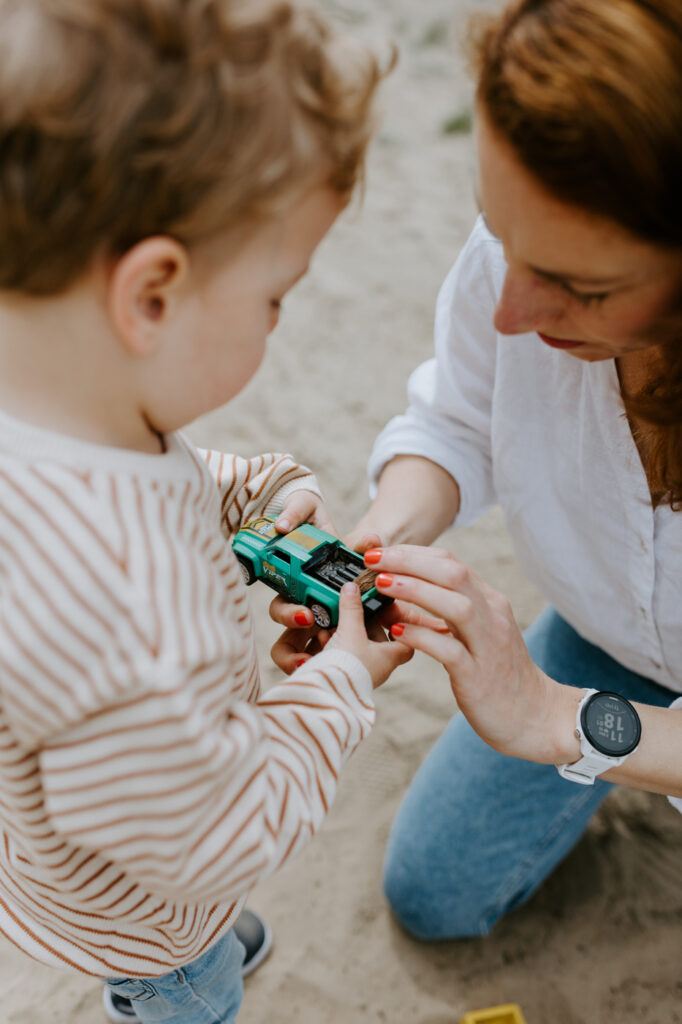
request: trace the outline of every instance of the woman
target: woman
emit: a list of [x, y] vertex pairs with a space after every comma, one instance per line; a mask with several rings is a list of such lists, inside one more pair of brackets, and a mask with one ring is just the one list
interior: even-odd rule
[[[387, 426], [375, 445], [370, 468], [378, 487], [374, 502], [351, 538], [361, 546], [384, 544], [365, 559], [381, 571], [381, 589], [444, 619], [447, 631], [406, 623], [391, 629], [399, 640], [442, 661], [461, 709], [422, 765], [399, 811], [388, 846], [385, 889], [398, 917], [416, 936], [429, 939], [485, 934], [503, 913], [525, 901], [577, 840], [614, 782], [682, 797], [682, 711], [669, 708], [682, 691], [682, 114], [682, 8], [677, 0], [520, 0], [485, 28], [478, 40], [477, 138], [481, 218], [438, 299], [435, 359], [414, 371], [409, 384], [410, 409]], [[522, 640], [506, 600], [448, 552], [411, 546], [430, 543], [448, 524], [471, 522], [493, 501], [500, 502], [521, 563], [551, 605]], [[620, 698], [587, 695], [588, 690], [615, 692]]]
[[[438, 299], [435, 359], [416, 369], [409, 382], [409, 410], [389, 423], [376, 442], [370, 465], [377, 497], [349, 540], [380, 573], [379, 588], [440, 618], [440, 629], [408, 614], [391, 628], [396, 639], [443, 662], [460, 709], [420, 769], [397, 815], [387, 852], [384, 887], [397, 916], [415, 936], [431, 939], [485, 934], [505, 912], [524, 902], [576, 842], [614, 782], [682, 797], [682, 711], [669, 708], [682, 691], [682, 8], [677, 0], [522, 0], [507, 7], [478, 37], [477, 137], [481, 217]], [[470, 522], [495, 500], [501, 504], [520, 562], [551, 605], [522, 639], [506, 600], [446, 551], [416, 547], [431, 542], [449, 525]], [[289, 631], [278, 647], [279, 662], [290, 668], [306, 642]], [[291, 625], [280, 607], [275, 617]]]

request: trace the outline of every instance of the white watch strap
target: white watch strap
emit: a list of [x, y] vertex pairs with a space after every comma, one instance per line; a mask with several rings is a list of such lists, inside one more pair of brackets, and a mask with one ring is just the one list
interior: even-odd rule
[[627, 755], [620, 757], [613, 757], [599, 753], [590, 743], [584, 735], [582, 727], [581, 716], [583, 707], [592, 695], [601, 691], [590, 689], [585, 692], [578, 705], [576, 716], [576, 735], [579, 740], [582, 757], [574, 763], [557, 765], [557, 770], [562, 777], [570, 781], [585, 785], [593, 785], [596, 777], [606, 771], [621, 764]]
[[622, 763], [625, 758], [610, 757], [593, 750], [572, 764], [557, 765], [557, 769], [560, 775], [567, 780], [586, 785], [592, 785], [598, 775]]

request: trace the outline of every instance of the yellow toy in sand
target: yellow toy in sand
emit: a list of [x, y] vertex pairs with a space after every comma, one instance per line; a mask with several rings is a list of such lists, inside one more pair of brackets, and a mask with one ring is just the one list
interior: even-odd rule
[[517, 1004], [507, 1004], [468, 1013], [462, 1018], [460, 1024], [526, 1024], [525, 1020], [520, 1008]]

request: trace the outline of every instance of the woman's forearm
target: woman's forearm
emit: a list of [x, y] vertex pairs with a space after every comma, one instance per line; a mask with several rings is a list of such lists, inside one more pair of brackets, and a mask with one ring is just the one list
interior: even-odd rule
[[[397, 599], [399, 608], [416, 606], [441, 621], [437, 627], [417, 623], [409, 616], [391, 626], [392, 635], [403, 643], [430, 656], [444, 666], [461, 713], [484, 741], [504, 755], [550, 765], [574, 764], [581, 759], [580, 741], [576, 735], [576, 717], [585, 689], [559, 683], [533, 662], [509, 602], [447, 549], [401, 544], [374, 552], [369, 564], [380, 572], [376, 584], [381, 593]], [[639, 747], [621, 765], [603, 773], [606, 780], [645, 790], [682, 798], [682, 709], [636, 704], [642, 727]], [[598, 678], [589, 683], [599, 689]]]
[[[609, 781], [648, 791], [682, 798], [682, 710], [657, 707], [634, 703], [642, 725], [641, 739], [637, 750], [628, 757], [623, 764], [604, 773], [601, 777]], [[576, 710], [584, 691], [556, 683], [554, 718], [555, 724], [555, 764], [573, 763], [580, 758], [580, 745], [575, 733]]]
[[430, 544], [453, 522], [459, 509], [460, 499], [458, 485], [448, 472], [426, 458], [401, 454], [386, 465], [379, 480], [378, 492], [370, 507], [353, 531], [353, 538], [366, 534], [378, 534], [383, 545], [401, 543]]

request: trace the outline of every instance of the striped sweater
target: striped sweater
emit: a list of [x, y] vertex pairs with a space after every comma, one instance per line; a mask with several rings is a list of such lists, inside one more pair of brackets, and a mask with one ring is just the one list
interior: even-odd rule
[[280, 684], [261, 694], [246, 592], [227, 538], [249, 517], [279, 510], [284, 496], [296, 488], [316, 489], [313, 477], [286, 455], [265, 455], [252, 460], [197, 451], [180, 435], [169, 436], [167, 454], [156, 456], [95, 446], [24, 426], [0, 416], [0, 932], [41, 962], [97, 976], [157, 976], [195, 959], [234, 923], [248, 891], [298, 850], [312, 835], [332, 802], [341, 765], [373, 725], [372, 683], [364, 666], [351, 654], [324, 651]]

